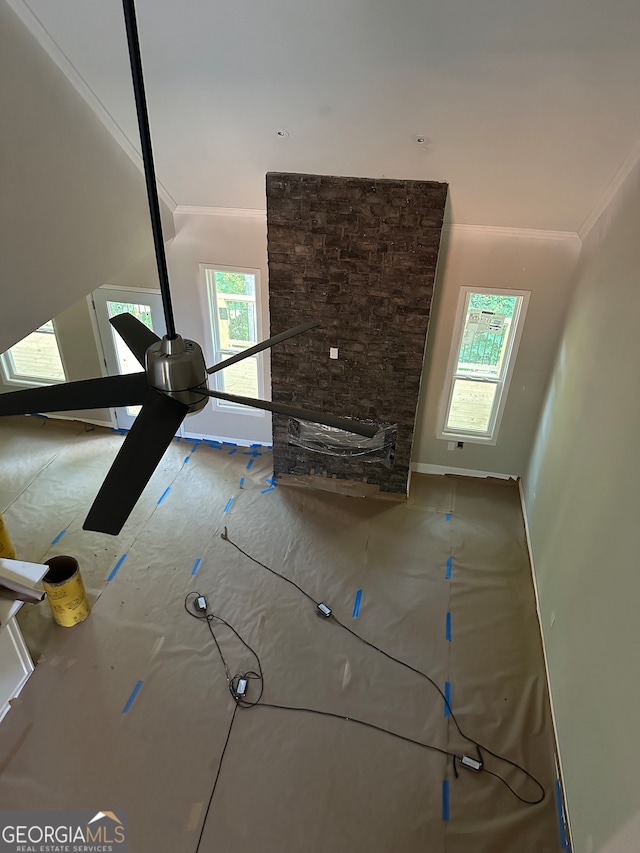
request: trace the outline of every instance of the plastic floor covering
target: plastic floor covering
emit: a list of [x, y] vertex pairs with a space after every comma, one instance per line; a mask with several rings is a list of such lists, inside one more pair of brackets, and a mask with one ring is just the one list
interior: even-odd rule
[[[544, 667], [518, 491], [514, 484], [414, 475], [409, 501], [400, 504], [273, 485], [270, 451], [175, 440], [119, 537], [81, 531], [84, 516], [123, 438], [119, 434], [83, 425], [24, 417], [0, 420], [0, 506], [20, 559], [39, 562], [58, 553], [76, 556], [94, 607], [88, 621], [67, 630], [53, 624], [46, 604], [23, 607], [19, 624], [39, 665], [0, 727], [0, 809], [87, 809], [127, 813], [130, 853], [555, 853], [562, 849], [555, 794], [556, 767]], [[183, 601], [191, 590], [206, 594], [211, 609], [229, 622], [259, 655], [264, 675], [264, 703], [324, 711], [359, 720], [440, 749], [477, 757], [474, 745], [459, 734], [440, 694], [428, 681], [365, 645], [334, 621], [317, 615], [313, 601], [239, 552], [220, 536], [226, 525], [230, 539], [257, 559], [299, 584], [314, 600], [326, 603], [346, 627], [431, 677], [447, 696], [459, 724], [468, 736], [527, 768], [543, 785], [546, 797], [539, 805], [524, 805], [494, 776], [465, 769], [448, 757], [349, 720], [269, 707], [237, 708], [206, 622], [188, 617]], [[255, 659], [226, 626], [213, 622], [215, 633], [232, 675], [257, 668]], [[537, 799], [539, 789], [516, 768], [485, 753], [486, 769], [499, 774], [525, 799]], [[248, 700], [256, 699], [256, 682], [249, 681]]]

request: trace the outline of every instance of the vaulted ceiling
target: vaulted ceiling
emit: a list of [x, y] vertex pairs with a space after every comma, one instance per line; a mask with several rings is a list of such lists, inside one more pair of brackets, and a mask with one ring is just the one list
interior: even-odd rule
[[[138, 19], [159, 180], [179, 205], [254, 208], [265, 207], [264, 175], [270, 170], [437, 180], [450, 182], [450, 219], [458, 223], [578, 231], [636, 149], [640, 134], [640, 4], [635, 0], [430, 0], [238, 0], [224, 3], [219, 0], [138, 0]], [[63, 55], [120, 129], [135, 147], [138, 143], [121, 5], [117, 0], [9, 0], [56, 55]]]

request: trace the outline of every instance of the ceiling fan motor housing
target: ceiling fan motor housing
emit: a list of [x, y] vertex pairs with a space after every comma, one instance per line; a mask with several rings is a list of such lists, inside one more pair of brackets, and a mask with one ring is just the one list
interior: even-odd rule
[[148, 348], [146, 354], [146, 368], [149, 385], [160, 392], [175, 399], [188, 406], [190, 413], [202, 410], [208, 402], [208, 397], [199, 392], [199, 388], [207, 389], [207, 372], [202, 350], [198, 343], [178, 335], [172, 339], [165, 337]]

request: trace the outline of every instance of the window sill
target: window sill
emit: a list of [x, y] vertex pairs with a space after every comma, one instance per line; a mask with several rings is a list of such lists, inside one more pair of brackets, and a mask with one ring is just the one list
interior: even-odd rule
[[490, 446], [496, 446], [498, 438], [497, 435], [491, 436], [480, 436], [464, 433], [442, 432], [437, 435], [437, 439], [449, 442], [451, 441], [469, 443]]
[[17, 389], [22, 388], [32, 388], [43, 387], [53, 385], [63, 384], [69, 380], [63, 379], [25, 378], [15, 378], [6, 376], [3, 371], [2, 378], [2, 382], [8, 386], [15, 386]]

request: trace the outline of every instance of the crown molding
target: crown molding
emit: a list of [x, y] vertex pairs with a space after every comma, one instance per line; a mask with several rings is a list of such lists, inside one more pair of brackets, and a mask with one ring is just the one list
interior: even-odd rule
[[[142, 173], [144, 173], [143, 157], [118, 124], [56, 42], [24, 0], [7, 0], [8, 4], [45, 51], [104, 125], [110, 134]], [[165, 187], [157, 181], [158, 194], [173, 213], [176, 207], [176, 202]]]
[[442, 232], [456, 234], [468, 234], [489, 235], [505, 237], [512, 237], [550, 241], [568, 241], [572, 242], [581, 240], [580, 235], [573, 231], [561, 231], [495, 226], [460, 224], [454, 223], [445, 223]]
[[[451, 223], [445, 223], [442, 228], [445, 233], [491, 235], [546, 240], [580, 241], [579, 235], [575, 232], [557, 231], [477, 225], [470, 225]], [[267, 211], [263, 209], [223, 207], [213, 207], [178, 204], [174, 211], [174, 215], [190, 215], [236, 217], [255, 218], [264, 219]]]
[[579, 229], [578, 233], [583, 241], [584, 240], [611, 203], [621, 187], [629, 176], [633, 170], [640, 161], [640, 139], [625, 159], [613, 178], [596, 204]]
[[187, 205], [178, 204], [174, 210], [174, 215], [190, 215], [213, 216], [237, 217], [266, 219], [266, 209], [214, 207]]

